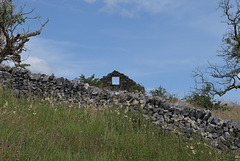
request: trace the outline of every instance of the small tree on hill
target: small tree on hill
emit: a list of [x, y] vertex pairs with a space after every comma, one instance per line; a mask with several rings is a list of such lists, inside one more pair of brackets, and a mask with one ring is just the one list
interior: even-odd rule
[[34, 9], [28, 12], [24, 11], [26, 5], [18, 7], [17, 6], [17, 2], [10, 0], [1, 0], [0, 3], [0, 64], [5, 61], [10, 61], [16, 64], [20, 64], [21, 60], [21, 53], [27, 49], [24, 47], [26, 42], [28, 42], [30, 37], [39, 35], [44, 27], [48, 22], [49, 20], [42, 24], [40, 29], [36, 31], [32, 32], [23, 28], [23, 24], [29, 19], [37, 19], [40, 23], [40, 18], [39, 16], [33, 17], [28, 17], [28, 15], [32, 14], [34, 10]]

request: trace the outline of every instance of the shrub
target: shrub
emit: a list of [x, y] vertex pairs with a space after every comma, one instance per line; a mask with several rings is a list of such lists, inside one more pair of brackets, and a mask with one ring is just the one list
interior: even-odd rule
[[218, 109], [225, 110], [226, 108], [226, 106], [225, 105], [221, 105], [221, 101], [218, 101], [214, 100], [214, 96], [210, 93], [210, 90], [211, 86], [210, 85], [206, 85], [208, 86], [204, 86], [201, 90], [192, 91], [190, 95], [184, 97], [184, 101], [185, 100], [191, 104], [196, 106], [203, 107], [203, 108], [212, 110], [213, 109]]
[[158, 89], [150, 90], [150, 94], [153, 96], [156, 96], [165, 97], [166, 99], [167, 95], [166, 89], [161, 86], [159, 86]]
[[95, 74], [94, 74], [91, 76], [87, 78], [82, 74], [80, 74], [82, 75], [78, 77], [80, 78], [75, 78], [75, 80], [80, 80], [80, 82], [85, 83], [87, 83], [91, 86], [95, 86], [99, 88], [102, 88], [103, 84], [100, 80], [99, 78], [95, 78]]
[[171, 102], [177, 102], [178, 100], [178, 99], [175, 94], [168, 93], [165, 88], [164, 88], [161, 86], [160, 85], [157, 89], [151, 90], [149, 91], [152, 96], [159, 96], [164, 98], [170, 101]]

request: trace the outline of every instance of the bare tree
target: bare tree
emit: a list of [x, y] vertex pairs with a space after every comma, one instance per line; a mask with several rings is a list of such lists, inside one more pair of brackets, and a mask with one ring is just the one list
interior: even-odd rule
[[[49, 19], [44, 23], [42, 24], [40, 20], [40, 16], [30, 17], [28, 16], [33, 13], [34, 9], [28, 12], [24, 11], [26, 5], [21, 6], [17, 7], [18, 2], [10, 0], [0, 0], [0, 64], [5, 61], [12, 61], [12, 62], [20, 64], [21, 60], [21, 53], [26, 50], [25, 45], [26, 42], [28, 42], [30, 37], [40, 35], [41, 32], [45, 25], [48, 23]], [[38, 31], [30, 32], [28, 28], [27, 32], [23, 26], [23, 24], [29, 19], [35, 19], [40, 21], [41, 27]]]
[[[219, 3], [219, 7], [223, 12], [223, 16], [226, 17], [225, 23], [229, 26], [227, 31], [224, 35], [222, 41], [222, 46], [217, 56], [221, 57], [224, 61], [224, 65], [211, 64], [210, 62], [208, 66], [207, 65], [206, 72], [198, 68], [194, 72], [193, 76], [195, 77], [196, 85], [196, 90], [203, 90], [206, 86], [210, 87], [209, 93], [210, 92], [212, 96], [217, 95], [221, 96], [225, 94], [229, 91], [233, 89], [240, 89], [240, 0], [223, 0]], [[198, 88], [199, 86], [200, 84], [200, 88]]]

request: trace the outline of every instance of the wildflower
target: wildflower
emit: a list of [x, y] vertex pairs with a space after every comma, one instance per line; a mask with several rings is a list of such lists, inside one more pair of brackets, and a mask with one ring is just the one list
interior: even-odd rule
[[190, 149], [193, 150], [195, 148], [192, 146], [190, 146]]
[[235, 158], [236, 159], [240, 159], [240, 155], [236, 155]]
[[3, 107], [4, 107], [4, 108], [8, 106], [8, 101], [6, 101], [6, 102]]
[[192, 152], [195, 156], [196, 152], [195, 149], [194, 151], [193, 149]]
[[16, 114], [16, 111], [13, 111], [13, 114]]
[[32, 108], [32, 104], [30, 105], [28, 110], [31, 110]]
[[37, 113], [33, 113], [33, 115], [37, 115]]

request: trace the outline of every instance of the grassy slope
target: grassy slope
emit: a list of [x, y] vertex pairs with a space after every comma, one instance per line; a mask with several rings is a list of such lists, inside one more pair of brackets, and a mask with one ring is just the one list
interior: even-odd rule
[[240, 106], [239, 106], [235, 104], [232, 105], [227, 107], [227, 109], [223, 111], [215, 110], [212, 111], [213, 114], [216, 115], [225, 120], [229, 120], [240, 121]]
[[148, 122], [139, 115], [130, 115], [125, 110], [114, 107], [106, 107], [101, 111], [96, 111], [94, 107], [82, 109], [75, 108], [69, 104], [64, 106], [50, 101], [43, 101], [39, 100], [33, 101], [33, 99], [26, 100], [16, 98], [6, 91], [0, 90], [0, 160], [56, 160], [70, 160], [74, 161], [79, 160], [148, 160], [178, 160], [182, 161], [199, 160], [234, 160], [235, 156], [222, 153], [210, 148], [203, 143], [197, 140], [183, 140], [176, 135], [163, 132], [160, 133], [152, 124]]

